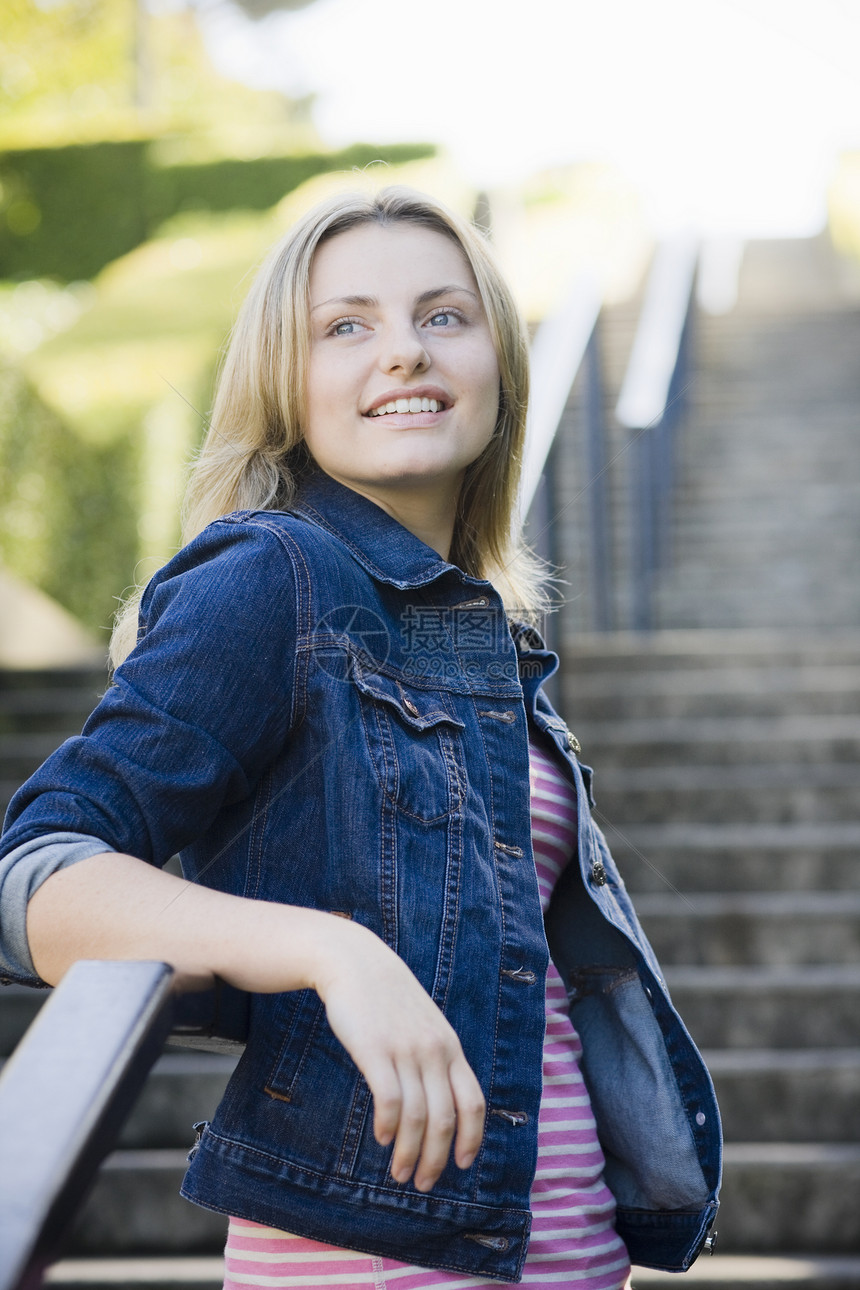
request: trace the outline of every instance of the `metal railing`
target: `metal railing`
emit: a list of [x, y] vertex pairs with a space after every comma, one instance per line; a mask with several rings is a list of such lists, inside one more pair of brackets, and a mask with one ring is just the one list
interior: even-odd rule
[[248, 996], [227, 986], [184, 996], [173, 993], [173, 970], [161, 962], [79, 961], [47, 999], [0, 1074], [0, 1290], [33, 1290], [40, 1285], [45, 1268], [55, 1260], [104, 1158], [111, 1149], [170, 1033], [185, 1046], [197, 1044], [211, 1050], [237, 1052], [244, 1036]]
[[583, 406], [585, 419], [582, 494], [587, 511], [588, 574], [592, 627], [601, 632], [612, 627], [612, 606], [609, 511], [606, 476], [607, 460], [598, 328], [602, 297], [593, 274], [578, 275], [561, 306], [541, 323], [531, 348], [531, 392], [521, 493], [522, 513], [529, 518], [530, 529], [539, 537], [535, 543], [539, 554], [551, 564], [558, 563], [553, 541], [556, 506], [547, 465], [575, 381], [581, 370], [585, 382]]
[[676, 477], [677, 431], [686, 409], [691, 367], [691, 337], [694, 313], [698, 243], [691, 237], [677, 238], [658, 247], [651, 270], [630, 359], [616, 409], [616, 420], [629, 431], [630, 470], [631, 554], [630, 625], [634, 630], [649, 631], [656, 626], [655, 597], [657, 574], [671, 562], [671, 502]]
[[136, 962], [111, 963], [82, 961], [74, 965], [43, 1007], [3, 1069], [0, 1084], [0, 1290], [28, 1290], [41, 1284], [42, 1271], [57, 1255], [61, 1243], [100, 1164], [111, 1147], [162, 1047], [172, 1022], [172, 970], [162, 963]]

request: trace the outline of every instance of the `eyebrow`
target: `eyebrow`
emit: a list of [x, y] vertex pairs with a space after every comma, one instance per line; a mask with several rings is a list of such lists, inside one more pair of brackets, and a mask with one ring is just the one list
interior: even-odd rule
[[[377, 297], [362, 295], [348, 295], [341, 297], [335, 297], [312, 306], [311, 313], [326, 306], [337, 305], [351, 306], [358, 308], [367, 308], [376, 306], [379, 302]], [[476, 293], [460, 284], [449, 284], [437, 288], [433, 288], [420, 294], [416, 300], [416, 304], [424, 305], [441, 296], [454, 292], [469, 295], [477, 302], [479, 298]]]

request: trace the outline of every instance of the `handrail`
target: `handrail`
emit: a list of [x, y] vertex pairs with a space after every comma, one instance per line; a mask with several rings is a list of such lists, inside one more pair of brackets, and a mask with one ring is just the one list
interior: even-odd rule
[[100, 1164], [111, 1149], [166, 1041], [238, 1057], [245, 1045], [251, 996], [217, 979], [213, 988], [180, 994], [173, 992], [173, 970], [163, 963], [140, 961], [79, 961], [47, 999], [0, 1074], [0, 1290], [35, 1290], [47, 1265], [52, 1262]]
[[533, 500], [571, 390], [599, 316], [601, 301], [598, 285], [592, 273], [584, 273], [577, 276], [559, 306], [541, 322], [533, 339], [530, 353], [531, 387], [521, 488], [521, 507], [523, 515], [527, 514]]
[[53, 1260], [102, 1160], [113, 1144], [163, 1046], [173, 1018], [172, 970], [162, 962], [76, 962], [47, 1000], [0, 1074], [0, 1290], [30, 1290], [40, 1284], [43, 1270]]
[[[559, 306], [540, 324], [531, 346], [531, 389], [520, 499], [521, 512], [541, 535], [547, 535], [554, 525], [554, 508], [548, 496], [547, 464], [573, 384], [582, 368], [587, 383], [585, 401], [585, 454], [584, 467], [589, 529], [589, 575], [594, 629], [607, 630], [611, 625], [611, 599], [609, 561], [609, 522], [606, 492], [606, 454], [597, 328], [603, 299], [595, 276], [588, 271], [578, 274]], [[552, 564], [555, 554], [546, 538], [536, 543], [539, 553]]]
[[654, 629], [654, 596], [657, 571], [669, 560], [669, 508], [676, 467], [675, 432], [686, 404], [696, 273], [699, 245], [691, 236], [680, 236], [657, 247], [629, 363], [616, 408], [616, 420], [631, 433], [632, 492], [631, 503], [631, 625], [634, 630]]

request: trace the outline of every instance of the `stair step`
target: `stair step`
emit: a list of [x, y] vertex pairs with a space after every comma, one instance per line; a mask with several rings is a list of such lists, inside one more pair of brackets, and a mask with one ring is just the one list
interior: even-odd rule
[[860, 718], [855, 715], [792, 715], [768, 717], [742, 716], [674, 716], [611, 720], [578, 719], [574, 704], [566, 704], [571, 726], [582, 744], [584, 761], [595, 765], [602, 780], [604, 770], [627, 766], [654, 767], [699, 764], [714, 766], [766, 763], [811, 765], [860, 762]]
[[[730, 1255], [701, 1256], [683, 1278], [683, 1287], [706, 1286], [711, 1290], [791, 1290], [860, 1290], [860, 1257], [784, 1255], [776, 1256]], [[678, 1275], [649, 1269], [635, 1268], [633, 1278], [634, 1290], [647, 1286], [651, 1290], [678, 1290]]]
[[222, 1290], [224, 1275], [224, 1261], [222, 1257], [210, 1256], [191, 1257], [103, 1258], [64, 1259], [49, 1268], [45, 1277], [45, 1285], [54, 1285], [72, 1290], [121, 1290], [125, 1287], [135, 1287], [139, 1290], [193, 1290]]
[[843, 1049], [813, 1048], [792, 1050], [742, 1049], [704, 1050], [703, 1057], [714, 1080], [726, 1138], [733, 1142], [860, 1142], [860, 1048]]
[[100, 688], [95, 685], [88, 689], [6, 690], [0, 689], [0, 734], [5, 736], [17, 733], [27, 736], [60, 730], [62, 734], [56, 737], [58, 742], [71, 731], [79, 731], [86, 719], [97, 703], [106, 686], [106, 679], [102, 678]]
[[[860, 1257], [797, 1255], [793, 1256], [703, 1255], [683, 1277], [683, 1286], [707, 1286], [711, 1290], [824, 1290], [860, 1290]], [[148, 1290], [221, 1290], [223, 1279], [223, 1258], [203, 1257], [178, 1258], [65, 1259], [48, 1270], [44, 1283], [74, 1290], [121, 1290], [125, 1286]], [[648, 1286], [654, 1290], [678, 1290], [678, 1275], [636, 1267], [633, 1274], [634, 1290]]]
[[821, 1254], [856, 1254], [860, 1249], [860, 1143], [845, 1144], [781, 1143], [727, 1143], [724, 1151], [724, 1178], [718, 1227], [721, 1250], [731, 1253], [780, 1253], [788, 1249]]
[[[790, 608], [790, 598], [801, 593], [809, 596], [808, 603], [794, 605], [796, 615], [793, 622], [809, 622], [806, 612], [811, 606], [828, 608], [828, 621], [839, 622], [846, 607], [853, 609], [857, 604], [856, 589], [850, 582], [851, 570], [856, 567], [856, 552], [860, 539], [856, 537], [853, 549], [843, 553], [848, 584], [844, 594], [835, 605], [828, 587], [817, 580], [824, 568], [831, 577], [840, 572], [836, 560], [838, 552], [830, 546], [807, 547], [803, 561], [786, 554], [787, 558], [783, 563], [756, 564], [749, 559], [739, 543], [735, 551], [735, 558], [714, 568], [709, 560], [697, 565], [687, 560], [661, 575], [661, 586], [658, 595], [658, 607], [687, 599], [694, 603], [704, 599], [734, 598], [739, 603], [754, 603], [759, 599]], [[860, 496], [857, 504], [860, 511]]]
[[698, 669], [622, 674], [589, 671], [578, 686], [576, 677], [571, 678], [571, 690], [576, 689], [575, 709], [578, 720], [599, 721], [609, 712], [623, 712], [625, 721], [718, 718], [744, 718], [751, 728], [761, 717], [797, 720], [835, 716], [844, 718], [860, 714], [860, 666], [771, 668], [749, 666], [718, 671]]
[[237, 1058], [199, 1052], [168, 1052], [158, 1060], [149, 1076], [139, 1099], [119, 1138], [119, 1146], [126, 1148], [189, 1148], [194, 1140], [193, 1123], [203, 1119], [211, 1119], [236, 1064]]
[[812, 966], [798, 967], [667, 967], [665, 976], [672, 998], [698, 1046], [708, 1048], [744, 1048], [855, 1047], [860, 1045], [860, 966]]
[[643, 894], [636, 898], [636, 909], [659, 960], [665, 964], [728, 966], [741, 964], [780, 965], [860, 963], [860, 893], [844, 891], [776, 892], [706, 893], [687, 894], [679, 892]]
[[827, 763], [798, 765], [761, 764], [708, 766], [691, 765], [605, 769], [597, 782], [601, 809], [607, 817], [618, 822], [657, 823], [667, 818], [679, 822], [719, 822], [724, 819], [765, 823], [857, 821], [859, 812], [860, 765]]
[[748, 581], [739, 571], [737, 589], [703, 590], [699, 585], [677, 589], [665, 585], [657, 593], [655, 615], [657, 623], [691, 630], [716, 628], [727, 629], [757, 626], [763, 629], [792, 628], [831, 630], [855, 627], [860, 623], [860, 592], [851, 580], [849, 568], [832, 580], [845, 590], [836, 600], [821, 586], [835, 573], [825, 560], [817, 570], [811, 570], [806, 585], [791, 592], [774, 594], [767, 588], [751, 589]]
[[192, 1204], [180, 1196], [179, 1189], [188, 1163], [185, 1150], [117, 1150], [109, 1156], [99, 1172], [93, 1189], [74, 1223], [67, 1248], [71, 1255], [151, 1254], [217, 1254], [223, 1252], [227, 1227], [226, 1217]]
[[829, 665], [856, 665], [860, 656], [860, 629], [845, 629], [827, 634], [794, 630], [787, 632], [755, 628], [692, 630], [680, 628], [667, 628], [646, 634], [624, 630], [608, 633], [582, 633], [567, 645], [566, 660], [571, 667], [598, 672], [618, 670], [626, 672], [661, 671], [666, 668], [683, 670], [722, 671], [742, 666], [806, 668]]
[[0, 711], [8, 704], [13, 708], [19, 701], [26, 706], [31, 700], [19, 696], [38, 694], [43, 695], [85, 692], [102, 693], [108, 683], [107, 669], [103, 668], [85, 667], [7, 668], [0, 671]]
[[68, 735], [53, 729], [36, 733], [11, 733], [0, 734], [0, 787], [5, 788], [10, 781], [16, 789], [40, 764], [64, 742]]
[[860, 823], [770, 824], [629, 824], [621, 828], [607, 820], [598, 804], [594, 816], [607, 836], [629, 888], [636, 892], [678, 890], [683, 892], [788, 890], [795, 891], [824, 889], [856, 891], [860, 858]]
[[9, 1057], [43, 1004], [49, 996], [50, 991], [14, 985], [0, 987], [0, 1057]]

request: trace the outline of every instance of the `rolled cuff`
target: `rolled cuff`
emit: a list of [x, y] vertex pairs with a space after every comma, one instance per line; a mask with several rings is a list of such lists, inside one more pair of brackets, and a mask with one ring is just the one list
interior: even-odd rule
[[52, 832], [23, 843], [0, 859], [0, 984], [18, 983], [33, 986], [44, 986], [33, 964], [26, 933], [26, 914], [29, 900], [47, 878], [56, 871], [73, 865], [94, 855], [115, 850], [102, 840], [91, 835], [68, 832]]

